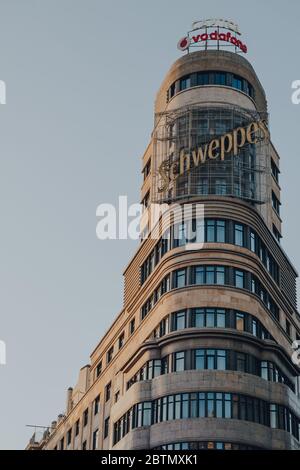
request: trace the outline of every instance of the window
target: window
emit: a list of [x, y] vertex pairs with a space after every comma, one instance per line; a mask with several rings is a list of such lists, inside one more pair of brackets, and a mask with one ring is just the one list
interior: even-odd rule
[[253, 275], [251, 277], [251, 292], [259, 296], [261, 300], [265, 305], [273, 316], [278, 320], [279, 320], [279, 308], [277, 305], [266, 290], [262, 285], [258, 279]]
[[215, 284], [215, 270], [214, 266], [207, 266], [206, 269], [206, 284]]
[[152, 375], [153, 378], [160, 376], [162, 373], [162, 361], [159, 359], [157, 359], [152, 361], [153, 370]]
[[270, 427], [272, 428], [276, 428], [278, 427], [277, 418], [277, 406], [274, 404], [270, 404]]
[[118, 346], [120, 350], [123, 347], [124, 343], [125, 336], [124, 331], [119, 337], [118, 342]]
[[72, 429], [69, 429], [67, 433], [67, 445], [70, 445], [71, 444], [72, 436]]
[[107, 417], [104, 422], [104, 439], [107, 438], [107, 437], [109, 433], [109, 425], [110, 417]]
[[214, 76], [214, 84], [216, 85], [220, 85], [225, 86], [226, 84], [226, 73], [217, 72], [213, 74]]
[[210, 242], [225, 243], [225, 225], [226, 227], [225, 221], [221, 220], [207, 220], [205, 221], [206, 233], [206, 242]]
[[129, 327], [129, 331], [130, 335], [134, 333], [135, 329], [135, 318], [133, 318], [130, 322]]
[[183, 312], [177, 312], [174, 314], [173, 315], [173, 331], [181, 330], [186, 328], [186, 311], [181, 311]]
[[144, 319], [148, 314], [154, 305], [154, 298], [153, 293], [148, 300], [145, 303], [142, 307], [141, 312], [142, 319]]
[[219, 328], [225, 328], [226, 319], [226, 315], [225, 310], [221, 310], [219, 308], [216, 312], [217, 322], [216, 321], [216, 326]]
[[253, 319], [251, 321], [251, 332], [254, 336], [258, 336], [258, 327], [257, 320]]
[[208, 85], [227, 86], [232, 87], [238, 89], [242, 91], [254, 99], [254, 90], [251, 84], [245, 79], [237, 75], [234, 75], [228, 72], [216, 71], [206, 71], [204, 72], [197, 72], [191, 75], [195, 76], [192, 81], [190, 75], [182, 77], [178, 81], [173, 83], [170, 87], [167, 92], [167, 102], [177, 93], [176, 87], [176, 83], [178, 83], [178, 91], [184, 90], [192, 86], [203, 86]]
[[115, 403], [117, 403], [120, 397], [120, 391], [117, 391], [115, 394]]
[[258, 284], [257, 280], [255, 276], [251, 276], [251, 291], [253, 294], [257, 294], [258, 292]]
[[[299, 419], [287, 408], [283, 406], [271, 403], [249, 396], [220, 392], [195, 392], [191, 393], [183, 393], [165, 396], [157, 399], [152, 402], [145, 402], [136, 404], [114, 424], [114, 445], [121, 439], [133, 428], [145, 426], [175, 419], [181, 419], [203, 417], [246, 420], [247, 421], [259, 423], [266, 426], [283, 429], [292, 433], [299, 441]], [[211, 443], [198, 443], [198, 448], [213, 448], [215, 444]], [[224, 448], [228, 449], [231, 448], [231, 444], [225, 444]], [[163, 448], [169, 449], [173, 449], [171, 444]], [[180, 447], [174, 445], [174, 450]], [[193, 442], [191, 449], [195, 449]], [[132, 415], [132, 421], [129, 419]]]
[[101, 375], [102, 371], [102, 361], [100, 361], [97, 366], [96, 369], [96, 377], [99, 377]]
[[214, 242], [215, 240], [215, 221], [213, 220], [207, 220], [206, 223], [206, 236], [207, 242]]
[[99, 430], [97, 429], [93, 432], [92, 443], [92, 449], [95, 450], [97, 449], [98, 445], [98, 440]]
[[246, 354], [242, 353], [236, 353], [236, 370], [242, 372], [247, 372], [246, 363]]
[[[279, 319], [279, 308], [263, 285], [255, 276], [248, 272], [233, 268], [224, 266], [203, 265], [201, 266], [193, 266], [172, 272], [172, 284], [173, 288], [182, 287], [186, 285], [224, 285], [228, 284], [236, 287], [240, 289], [246, 289], [262, 299], [261, 300], [276, 319]], [[157, 302], [157, 292], [159, 289], [162, 295], [170, 289], [170, 277], [168, 274], [151, 295], [141, 308], [141, 316], [143, 320]], [[273, 279], [279, 277], [279, 272], [271, 257], [269, 255], [269, 263], [270, 271], [274, 274]]]
[[163, 337], [165, 335], [169, 332], [169, 317], [167, 317], [161, 321], [159, 325], [159, 329], [158, 333], [159, 337]]
[[225, 268], [220, 266], [219, 265], [216, 269], [216, 284], [223, 285], [225, 284]]
[[166, 357], [162, 358], [161, 363], [161, 373], [163, 374], [167, 374], [169, 371], [169, 356], [164, 356]]
[[227, 360], [226, 351], [224, 350], [217, 350], [216, 357], [216, 369], [219, 370], [226, 370], [227, 366]]
[[75, 424], [75, 437], [79, 435], [80, 429], [80, 420], [78, 419]]
[[83, 416], [83, 426], [85, 427], [88, 423], [88, 408], [84, 411]]
[[64, 450], [64, 439], [63, 437], [60, 441], [60, 450]]
[[185, 286], [186, 284], [186, 269], [181, 269], [183, 270], [179, 270], [175, 271], [174, 286], [176, 288], [181, 288]]
[[148, 257], [146, 259], [142, 265], [140, 269], [141, 279], [141, 284], [143, 284], [152, 272], [155, 266], [155, 253], [153, 249], [152, 251]]
[[219, 220], [217, 221], [216, 222], [216, 242], [221, 243], [225, 243], [225, 221], [221, 221]]
[[[257, 254], [264, 265], [275, 281], [279, 283], [279, 267], [274, 258], [269, 252], [265, 245], [253, 229], [243, 224], [233, 221], [233, 230], [227, 220], [211, 219], [194, 219], [189, 223], [174, 224], [172, 232], [172, 240], [170, 237], [170, 230], [168, 230], [158, 242], [150, 254], [141, 266], [140, 271], [142, 285], [159, 262], [164, 253], [171, 248], [175, 248], [179, 246], [183, 246], [187, 243], [200, 243], [204, 242], [209, 243], [229, 243], [244, 247]], [[153, 294], [147, 301], [143, 307], [145, 316], [153, 306], [160, 298], [166, 290], [164, 288], [164, 281], [156, 289]], [[181, 268], [178, 273], [178, 281], [174, 273], [173, 288], [176, 283], [182, 287], [188, 278]], [[204, 268], [199, 270], [199, 276], [196, 281], [199, 285], [203, 282], [201, 278], [201, 271], [204, 272]], [[277, 240], [279, 240], [281, 236], [278, 231]], [[164, 238], [167, 233], [168, 239]]]
[[110, 400], [111, 394], [111, 382], [110, 382], [106, 385], [105, 390], [105, 401], [108, 402], [106, 401]]
[[134, 411], [133, 422], [133, 428], [138, 427], [148, 426], [152, 424], [151, 423], [152, 402], [144, 402], [138, 404], [134, 407], [135, 413]]
[[257, 239], [256, 235], [252, 230], [250, 233], [250, 248], [252, 252], [256, 253], [257, 251]]
[[185, 369], [185, 352], [176, 352], [174, 355], [174, 372], [184, 371]]
[[151, 165], [151, 159], [149, 159], [146, 164], [142, 172], [143, 172], [144, 182], [150, 173]]
[[168, 99], [170, 100], [175, 94], [175, 83], [173, 83], [169, 89], [168, 94]]
[[192, 326], [198, 328], [202, 328], [206, 326], [205, 323], [205, 313], [204, 309], [193, 309], [192, 314]]
[[195, 351], [195, 369], [199, 370], [203, 369], [214, 370], [226, 370], [227, 366], [227, 355], [225, 350], [207, 349], [199, 349]]
[[201, 177], [203, 178], [199, 178], [199, 180], [197, 183], [196, 189], [196, 193], [200, 195], [208, 195], [208, 193], [209, 185], [208, 180], [209, 179]]
[[235, 75], [233, 77], [232, 84], [233, 88], [238, 88], [236, 89], [242, 90], [243, 88], [243, 83], [241, 78]]
[[274, 210], [275, 210], [278, 215], [280, 215], [280, 202], [273, 191], [272, 192], [272, 206]]
[[226, 180], [224, 179], [216, 179], [215, 188], [215, 194], [218, 195], [226, 195], [227, 191], [227, 187]]
[[170, 247], [170, 229], [169, 229], [163, 234], [162, 238], [161, 253], [161, 257], [163, 256], [169, 251]]
[[110, 363], [113, 357], [114, 348], [113, 346], [108, 350], [107, 355], [107, 364]]
[[201, 285], [205, 284], [205, 267], [203, 266], [196, 266], [194, 269], [194, 283], [197, 285]]
[[164, 358], [160, 359], [151, 360], [146, 363], [127, 383], [127, 389], [129, 389], [135, 382], [146, 380], [150, 380], [163, 374], [168, 373], [169, 367], [169, 356], [165, 356]]
[[211, 370], [216, 369], [215, 362], [215, 357], [216, 351], [214, 350], [206, 350], [204, 352], [206, 356], [206, 360], [205, 367], [206, 369], [210, 369]]
[[206, 73], [200, 72], [198, 73], [197, 74], [197, 85], [208, 85], [209, 83], [209, 73]]
[[290, 322], [286, 319], [286, 333], [287, 333], [290, 338], [291, 336], [291, 326]]
[[94, 403], [94, 415], [98, 414], [100, 406], [100, 395], [99, 395], [95, 398]]
[[173, 234], [174, 242], [174, 247], [179, 247], [183, 246], [187, 243], [188, 231], [188, 227], [186, 223], [181, 223], [174, 226], [174, 236]]
[[282, 237], [279, 231], [273, 223], [273, 234], [275, 237], [277, 241], [278, 242], [280, 243]]
[[266, 361], [261, 361], [261, 374], [260, 374], [263, 379], [268, 380], [269, 380], [269, 375], [268, 370], [269, 370], [268, 366], [268, 362]]
[[280, 172], [277, 166], [272, 158], [271, 159], [271, 171], [273, 176], [277, 183], [279, 182], [279, 174]]
[[160, 286], [161, 288], [161, 295], [162, 295], [169, 291], [170, 289], [170, 275], [167, 275], [163, 280]]
[[191, 81], [190, 76], [186, 76], [181, 79], [180, 78], [179, 87], [180, 91], [184, 90], [190, 87], [191, 85]]
[[145, 367], [145, 374], [144, 372], [144, 368], [142, 368], [142, 373], [144, 381], [145, 380], [153, 379], [153, 378], [158, 376], [161, 375], [161, 360], [159, 359], [155, 360], [151, 360], [147, 362], [147, 367]]
[[242, 313], [236, 313], [236, 329], [239, 331], [244, 331], [245, 329], [245, 315]]
[[245, 286], [245, 275], [244, 271], [236, 270], [235, 271], [235, 287], [243, 289]]
[[235, 242], [234, 240], [235, 245], [243, 247], [244, 245], [244, 226], [240, 224], [235, 224], [234, 226]]
[[145, 210], [149, 205], [150, 199], [150, 191], [148, 191], [144, 197], [141, 203], [141, 204]]
[[195, 368], [196, 370], [200, 370], [205, 369], [205, 354], [204, 350], [202, 350], [198, 349], [200, 350], [195, 350]]
[[198, 285], [207, 284], [214, 284], [225, 285], [225, 267], [221, 266], [207, 266], [197, 266], [193, 268], [193, 275], [194, 283]]
[[87, 441], [85, 441], [87, 440], [83, 441], [82, 446], [82, 450], [87, 450]]
[[223, 309], [192, 309], [192, 326], [200, 328], [206, 327], [211, 328], [217, 327], [218, 328], [225, 328], [226, 320], [226, 311]]

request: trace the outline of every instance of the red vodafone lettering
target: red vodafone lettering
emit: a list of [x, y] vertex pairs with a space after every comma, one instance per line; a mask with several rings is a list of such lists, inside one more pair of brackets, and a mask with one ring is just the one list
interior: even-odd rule
[[205, 42], [209, 40], [216, 41], [223, 41], [231, 43], [231, 44], [240, 49], [245, 53], [246, 53], [248, 49], [246, 45], [242, 43], [242, 41], [238, 39], [234, 36], [232, 36], [231, 32], [223, 33], [219, 33], [217, 30], [209, 34], [207, 33], [196, 35], [197, 36], [192, 36], [192, 40], [191, 43], [193, 44], [201, 42]]
[[198, 36], [193, 36], [192, 39], [194, 42], [195, 43], [202, 41], [201, 40], [201, 35], [196, 35]]

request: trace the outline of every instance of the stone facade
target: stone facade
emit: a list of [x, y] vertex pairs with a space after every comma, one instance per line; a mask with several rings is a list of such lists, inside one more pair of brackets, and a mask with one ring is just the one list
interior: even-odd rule
[[[141, 267], [156, 245], [158, 240], [147, 239], [142, 242], [125, 270], [124, 307], [108, 331], [90, 355], [90, 364], [80, 369], [78, 384], [67, 392], [66, 413], [54, 422], [41, 443], [31, 442], [27, 448], [60, 449], [150, 449], [173, 443], [210, 441], [230, 443], [265, 449], [300, 449], [299, 433], [283, 428], [279, 415], [270, 419], [269, 425], [257, 423], [249, 418], [243, 418], [241, 409], [236, 416], [224, 417], [210, 416], [181, 418], [141, 425], [131, 423], [122, 436], [116, 437], [117, 422], [139, 403], [153, 403], [163, 397], [173, 395], [211, 393], [230, 394], [233, 408], [237, 396], [255, 398], [266, 404], [269, 413], [274, 404], [278, 414], [283, 408], [293, 415], [299, 428], [300, 408], [299, 369], [292, 362], [292, 342], [300, 336], [300, 324], [295, 299], [295, 279], [297, 274], [273, 233], [274, 227], [281, 234], [281, 218], [272, 206], [272, 191], [280, 199], [280, 188], [269, 167], [268, 171], [267, 198], [263, 204], [255, 204], [237, 197], [228, 197], [224, 194], [202, 195], [193, 199], [205, 204], [205, 218], [243, 224], [253, 230], [268, 249], [278, 265], [280, 275], [276, 282], [259, 254], [246, 245], [241, 247], [231, 242], [205, 242], [202, 250], [196, 250], [173, 246], [163, 255], [145, 281], [141, 284]], [[174, 63], [160, 87], [155, 104], [155, 124], [159, 120], [162, 113], [191, 106], [236, 106], [267, 116], [267, 103], [265, 93], [252, 67], [246, 59], [237, 54], [221, 51], [203, 51], [185, 55]], [[220, 350], [255, 358], [258, 364], [270, 363], [285, 376], [285, 383], [275, 375], [267, 380], [262, 374], [243, 371], [231, 361], [231, 366], [222, 371], [215, 367], [199, 371], [192, 362], [180, 371], [174, 370], [175, 353], [185, 351], [192, 355], [195, 350]], [[274, 317], [264, 298], [250, 289], [242, 289], [228, 281], [221, 285], [198, 285], [188, 282], [180, 288], [174, 284], [174, 271], [185, 268], [189, 277], [195, 266], [220, 266], [225, 268], [247, 272], [249, 283], [254, 275], [278, 307], [278, 316]], [[215, 70], [239, 75], [250, 83], [255, 93], [253, 98], [235, 87], [211, 85], [193, 87], [182, 90], [178, 89], [178, 80], [194, 72]], [[232, 316], [223, 327], [195, 326], [190, 321], [193, 309], [222, 309]], [[141, 201], [148, 193], [150, 201], [154, 198], [151, 171], [155, 168], [154, 155], [154, 143], [152, 138], [143, 157], [143, 168], [148, 164], [151, 173], [145, 176], [141, 191]], [[152, 378], [143, 376], [128, 388], [128, 383], [149, 361], [160, 360], [167, 357], [168, 370]], [[141, 308], [167, 275], [170, 275], [170, 289], [159, 296], [147, 315], [142, 318]], [[236, 312], [244, 312], [261, 325], [268, 335], [258, 335], [249, 325], [241, 328], [232, 319]], [[185, 328], [173, 328], [174, 312], [184, 311], [189, 316]], [[280, 158], [271, 143], [269, 158], [278, 167]], [[154, 334], [163, 319], [168, 328], [161, 334]], [[174, 83], [176, 93], [170, 99], [166, 99], [169, 88]]]

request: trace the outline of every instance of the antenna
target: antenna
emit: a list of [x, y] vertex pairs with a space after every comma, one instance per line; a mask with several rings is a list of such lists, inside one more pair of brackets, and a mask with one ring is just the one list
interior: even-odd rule
[[34, 425], [26, 424], [26, 427], [35, 428], [49, 429], [52, 427], [50, 426]]

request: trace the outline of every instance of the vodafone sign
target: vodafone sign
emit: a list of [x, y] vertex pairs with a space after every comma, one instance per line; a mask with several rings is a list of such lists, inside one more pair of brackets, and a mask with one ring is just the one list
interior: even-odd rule
[[[207, 20], [193, 23], [193, 29], [188, 34], [188, 35], [180, 39], [177, 45], [177, 48], [182, 51], [189, 50], [189, 48], [197, 45], [204, 46], [211, 41], [215, 43], [218, 49], [222, 42], [226, 45], [235, 47], [246, 53], [248, 49], [246, 45], [236, 36], [241, 34], [240, 33], [237, 25], [231, 22], [223, 20]], [[201, 32], [200, 29], [205, 29], [205, 32]], [[213, 27], [214, 31], [209, 32]], [[200, 31], [197, 35], [196, 31]], [[214, 47], [211, 44], [210, 47]]]
[[189, 37], [184, 37], [180, 39], [177, 45], [177, 47], [178, 49], [183, 51], [188, 49], [190, 47], [191, 41]]

